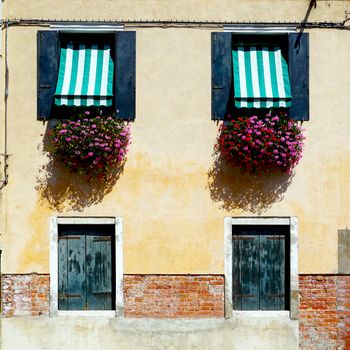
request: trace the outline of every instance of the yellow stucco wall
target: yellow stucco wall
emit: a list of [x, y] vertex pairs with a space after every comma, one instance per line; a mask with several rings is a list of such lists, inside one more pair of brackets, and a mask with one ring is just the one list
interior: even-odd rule
[[[210, 29], [188, 28], [137, 28], [137, 83], [137, 118], [131, 126], [132, 142], [123, 174], [116, 183], [107, 188], [91, 187], [59, 168], [57, 182], [49, 178], [45, 169], [47, 159], [43, 150], [43, 138], [47, 125], [36, 120], [36, 32], [43, 27], [10, 27], [8, 31], [9, 98], [8, 113], [9, 183], [1, 193], [1, 247], [3, 251], [2, 271], [6, 273], [49, 272], [49, 217], [53, 215], [106, 216], [122, 216], [124, 221], [124, 273], [223, 273], [223, 218], [230, 215], [298, 216], [299, 221], [299, 268], [301, 273], [337, 273], [337, 230], [350, 226], [350, 144], [348, 137], [350, 126], [350, 36], [348, 31], [310, 29], [310, 91], [311, 121], [304, 123], [306, 138], [304, 156], [292, 178], [277, 176], [252, 179], [228, 168], [216, 169], [213, 152], [218, 126], [211, 118]], [[245, 1], [243, 5], [241, 1], [131, 1], [99, 1], [99, 12], [94, 11], [95, 1], [37, 1], [28, 6], [27, 0], [5, 1], [3, 17], [48, 18], [115, 18], [129, 19], [150, 18], [236, 20], [301, 20], [305, 15], [309, 1]], [[309, 15], [311, 20], [343, 20], [350, 1], [318, 1], [316, 10]], [[2, 103], [0, 127], [2, 153], [3, 141], [4, 109]]]

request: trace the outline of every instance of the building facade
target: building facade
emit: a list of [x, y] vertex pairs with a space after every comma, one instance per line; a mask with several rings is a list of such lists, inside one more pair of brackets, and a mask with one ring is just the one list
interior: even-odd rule
[[[114, 348], [133, 349], [350, 349], [350, 240], [348, 232], [350, 199], [349, 161], [350, 67], [349, 0], [243, 1], [92, 1], [37, 1], [29, 5], [26, 0], [2, 1], [1, 92], [0, 146], [1, 150], [1, 307], [0, 332], [2, 349]], [[232, 68], [236, 47], [254, 47], [250, 57], [263, 57], [263, 47], [273, 47], [279, 58], [275, 61], [289, 80], [284, 86], [286, 93], [272, 96], [272, 102], [292, 104], [287, 110], [291, 120], [304, 129], [303, 157], [291, 173], [252, 175], [224, 162], [215, 150], [221, 124], [226, 124], [235, 102], [251, 96], [237, 95], [234, 89], [243, 81]], [[106, 181], [90, 181], [51, 160], [48, 137], [61, 118], [70, 118], [75, 108], [58, 106], [70, 100], [83, 105], [85, 96], [111, 109], [130, 126], [131, 142], [124, 165]], [[84, 76], [79, 70], [101, 69], [101, 91], [105, 75], [106, 93], [96, 92], [97, 80], [87, 86], [95, 88], [94, 93], [83, 93], [84, 77], [79, 88], [64, 92], [64, 85], [73, 86], [74, 59], [78, 62], [74, 80]], [[113, 65], [110, 75], [98, 62], [98, 56]], [[260, 66], [258, 58], [251, 58], [252, 65]]]

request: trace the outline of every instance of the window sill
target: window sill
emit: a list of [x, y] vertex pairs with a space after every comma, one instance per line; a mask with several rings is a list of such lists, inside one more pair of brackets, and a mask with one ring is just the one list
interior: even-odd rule
[[62, 311], [57, 311], [57, 316], [62, 317], [98, 317], [113, 318], [117, 317], [116, 312], [115, 310], [90, 310], [92, 311], [84, 310], [70, 311], [66, 311], [60, 310]]
[[260, 310], [248, 311], [234, 310], [233, 309], [232, 314], [233, 317], [238, 316], [245, 316], [254, 318], [269, 317], [278, 317], [278, 318], [282, 317], [286, 318], [290, 318], [290, 311], [288, 310]]

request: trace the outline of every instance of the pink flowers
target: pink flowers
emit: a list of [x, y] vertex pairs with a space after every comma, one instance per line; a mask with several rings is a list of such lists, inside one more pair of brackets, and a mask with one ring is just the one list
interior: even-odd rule
[[233, 163], [253, 174], [258, 174], [262, 172], [270, 173], [276, 170], [286, 172], [290, 172], [297, 164], [301, 158], [304, 138], [301, 128], [296, 124], [288, 120], [286, 115], [282, 114], [273, 116], [267, 115], [261, 119], [256, 116], [246, 117], [240, 117], [237, 119], [221, 125], [216, 147], [225, 157], [229, 163]]
[[109, 117], [98, 116], [86, 118], [90, 115], [86, 111], [84, 119], [71, 120], [57, 124], [53, 130], [48, 135], [51, 141], [50, 147], [51, 155], [64, 163], [63, 164], [74, 172], [87, 175], [89, 179], [94, 178], [102, 179], [106, 177], [111, 167], [124, 162], [126, 158], [127, 148], [130, 143], [130, 128], [125, 122]]

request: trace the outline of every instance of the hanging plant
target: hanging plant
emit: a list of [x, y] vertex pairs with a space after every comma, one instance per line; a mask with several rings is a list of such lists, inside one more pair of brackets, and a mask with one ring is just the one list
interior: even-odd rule
[[240, 117], [236, 120], [231, 120], [227, 123], [221, 125], [216, 147], [226, 159], [228, 163], [237, 165], [244, 171], [248, 171], [252, 174], [271, 173], [276, 171], [289, 172], [294, 168], [302, 157], [303, 141], [305, 138], [302, 133], [302, 129], [295, 122], [288, 120], [285, 114], [273, 115], [268, 114], [263, 117], [252, 116], [248, 117]]
[[85, 175], [90, 179], [105, 179], [109, 173], [111, 167], [120, 165], [125, 161], [129, 143], [130, 143], [130, 134], [129, 125], [122, 121], [109, 117], [97, 116], [88, 118], [89, 112], [85, 112], [85, 117], [74, 120], [63, 121], [57, 124], [49, 133], [51, 156], [63, 163], [68, 168], [73, 172]]

